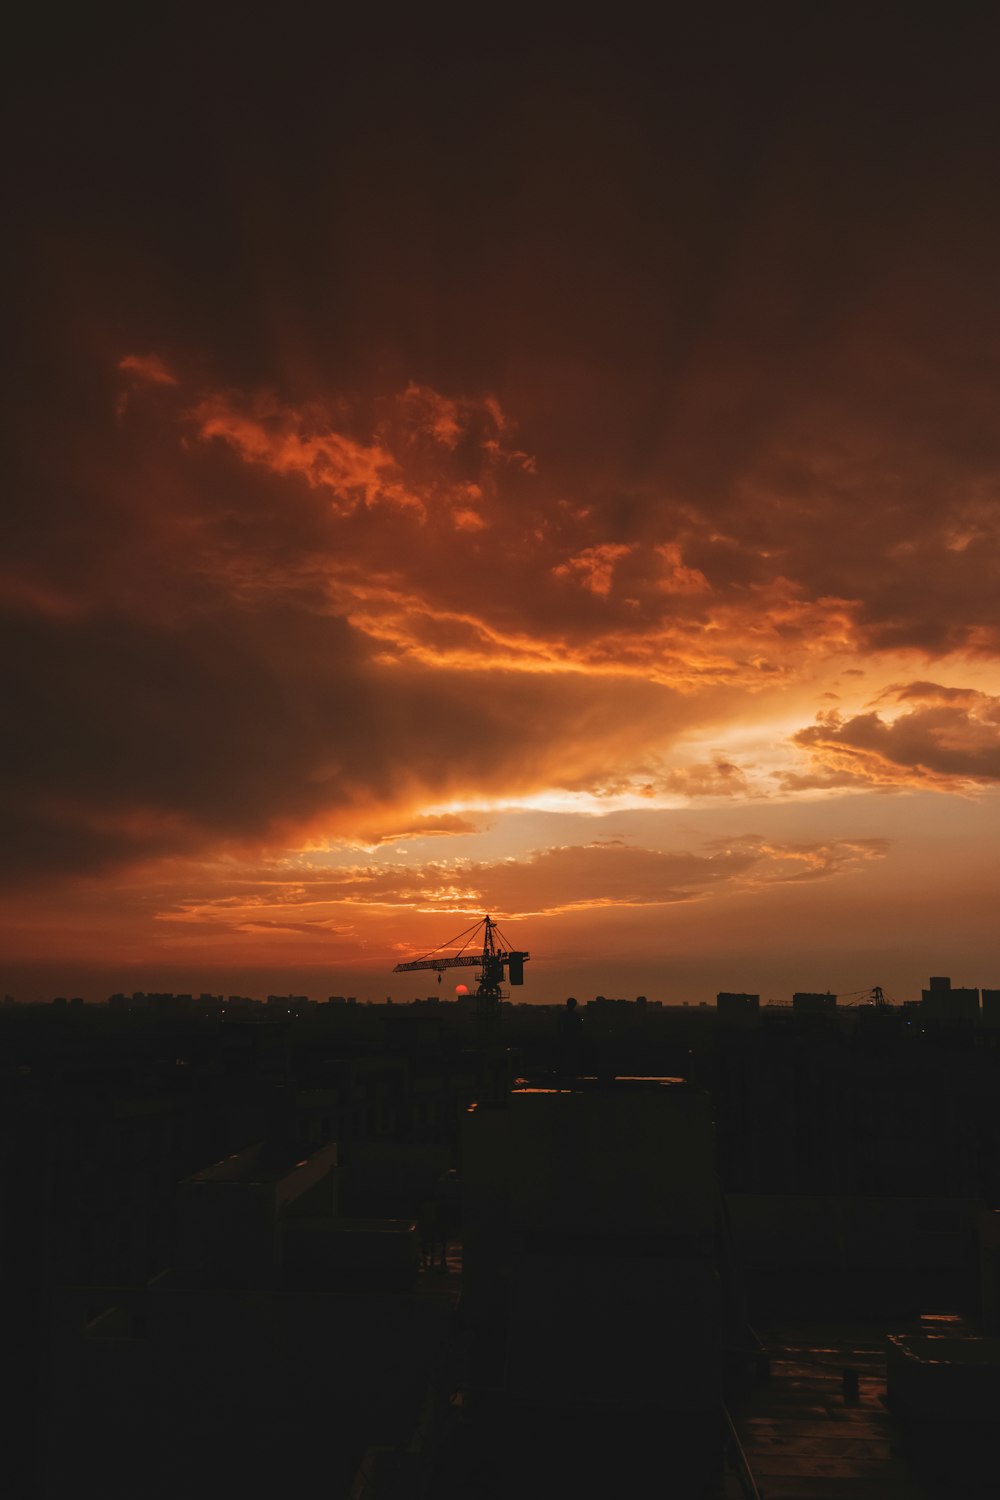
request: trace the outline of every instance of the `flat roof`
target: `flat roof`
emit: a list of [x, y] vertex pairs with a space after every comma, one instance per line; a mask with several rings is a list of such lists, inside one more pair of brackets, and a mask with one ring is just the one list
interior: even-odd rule
[[549, 1074], [540, 1074], [516, 1078], [512, 1090], [512, 1094], [548, 1094], [626, 1092], [648, 1092], [689, 1086], [687, 1080], [678, 1076], [617, 1075], [613, 1078], [585, 1075], [570, 1078]]

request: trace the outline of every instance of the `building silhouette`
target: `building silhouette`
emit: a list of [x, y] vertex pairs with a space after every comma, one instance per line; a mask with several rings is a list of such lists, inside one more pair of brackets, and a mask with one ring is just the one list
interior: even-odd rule
[[[935, 980], [917, 1004], [760, 1005], [743, 992], [711, 1007], [629, 1002], [503, 1008], [501, 1037], [483, 1046], [473, 1010], [457, 1005], [262, 1005], [237, 997], [134, 994], [113, 1005], [1, 1007], [4, 1214], [0, 1227], [7, 1348], [20, 1377], [8, 1402], [10, 1492], [53, 1500], [91, 1489], [113, 1494], [269, 1493], [314, 1485], [355, 1497], [602, 1493], [631, 1481], [667, 1446], [678, 1496], [733, 1482], [733, 1430], [773, 1490], [771, 1456], [754, 1436], [801, 1384], [798, 1360], [839, 1358], [861, 1381], [836, 1378], [832, 1426], [846, 1402], [902, 1453], [920, 1443], [938, 1355], [957, 1372], [939, 1404], [938, 1444], [971, 1443], [953, 1393], [968, 1388], [970, 1411], [989, 1389], [1000, 1302], [1000, 990], [962, 991]], [[866, 1352], [843, 1342], [862, 1319], [873, 1331]], [[806, 1347], [784, 1347], [792, 1323]], [[914, 1472], [939, 1473], [933, 1453]], [[871, 1393], [893, 1399], [891, 1417]]]
[[952, 987], [950, 977], [931, 977], [928, 989], [922, 990], [921, 1009], [924, 1015], [935, 1020], [975, 1022], [979, 1017], [979, 990], [972, 988]]

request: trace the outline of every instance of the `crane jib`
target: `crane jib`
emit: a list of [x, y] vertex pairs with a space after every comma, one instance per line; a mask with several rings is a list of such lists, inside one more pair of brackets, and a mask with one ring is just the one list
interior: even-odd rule
[[[442, 971], [449, 968], [460, 967], [482, 967], [483, 961], [482, 955], [460, 955], [446, 958], [423, 959], [399, 963], [393, 969], [394, 973], [410, 972], [419, 970]], [[523, 964], [531, 957], [528, 952], [507, 952], [501, 951], [492, 956], [495, 961], [508, 967], [511, 984], [523, 984]]]

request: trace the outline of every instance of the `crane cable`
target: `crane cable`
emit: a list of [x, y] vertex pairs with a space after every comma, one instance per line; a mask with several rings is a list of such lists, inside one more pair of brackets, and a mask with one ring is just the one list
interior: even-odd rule
[[453, 948], [458, 944], [460, 939], [466, 939], [452, 956], [456, 957], [461, 955], [465, 948], [469, 946], [475, 933], [484, 925], [485, 919], [481, 920], [459, 933], [456, 937], [441, 944], [421, 956], [416, 962], [430, 961], [443, 950]]

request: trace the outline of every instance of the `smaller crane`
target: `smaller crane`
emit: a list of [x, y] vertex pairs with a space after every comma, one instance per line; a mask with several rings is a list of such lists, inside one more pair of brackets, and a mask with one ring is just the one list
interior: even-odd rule
[[[398, 973], [426, 970], [437, 971], [439, 984], [444, 969], [459, 967], [478, 967], [480, 971], [476, 993], [484, 1030], [491, 1030], [500, 1008], [505, 967], [509, 974], [509, 982], [513, 985], [523, 985], [523, 965], [530, 957], [529, 952], [511, 949], [496, 923], [487, 913], [482, 920], [421, 958], [397, 964], [392, 971]], [[482, 935], [482, 952], [466, 952], [481, 931]]]
[[848, 1006], [873, 1006], [877, 1010], [881, 1012], [892, 1010], [892, 1005], [885, 995], [881, 986], [875, 985], [869, 989], [852, 992], [846, 995], [838, 995], [838, 1000], [843, 999]]

